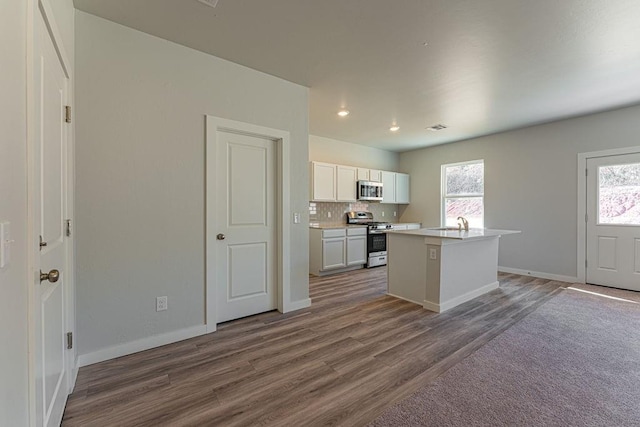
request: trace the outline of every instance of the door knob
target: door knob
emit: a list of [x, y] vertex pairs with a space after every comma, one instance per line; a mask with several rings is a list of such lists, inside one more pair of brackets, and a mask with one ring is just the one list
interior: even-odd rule
[[217, 233], [217, 237], [216, 235], [217, 240], [223, 240], [227, 237], [224, 234], [220, 233], [218, 235]]
[[60, 274], [58, 270], [57, 269], [53, 269], [48, 273], [44, 273], [40, 270], [40, 280], [41, 282], [47, 280], [52, 283], [58, 282]]

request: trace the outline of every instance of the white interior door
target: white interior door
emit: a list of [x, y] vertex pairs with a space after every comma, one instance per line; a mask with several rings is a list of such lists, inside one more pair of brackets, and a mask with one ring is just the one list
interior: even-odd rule
[[35, 24], [34, 53], [34, 117], [33, 178], [30, 200], [32, 207], [34, 234], [40, 237], [40, 244], [35, 249], [35, 268], [43, 272], [42, 277], [36, 277], [32, 311], [34, 322], [34, 370], [36, 407], [36, 425], [53, 426], [60, 423], [69, 390], [70, 354], [66, 343], [67, 321], [67, 287], [65, 282], [68, 242], [65, 232], [65, 221], [67, 205], [67, 187], [68, 125], [65, 121], [65, 106], [67, 102], [68, 80], [43, 17], [38, 13]]
[[216, 141], [216, 193], [217, 227], [214, 231], [217, 236], [216, 245], [217, 323], [276, 309], [277, 305], [276, 276], [276, 185], [275, 142], [269, 139], [218, 130]]
[[636, 153], [587, 159], [587, 221], [586, 254], [587, 258], [586, 281], [588, 283], [640, 291], [640, 153]]

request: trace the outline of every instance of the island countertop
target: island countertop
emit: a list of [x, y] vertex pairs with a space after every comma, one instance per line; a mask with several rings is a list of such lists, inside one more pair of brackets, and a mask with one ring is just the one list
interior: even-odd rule
[[522, 233], [518, 230], [485, 229], [472, 228], [467, 231], [463, 230], [435, 228], [421, 228], [423, 229], [400, 231], [387, 231], [389, 233], [418, 236], [421, 237], [431, 237], [462, 240], [471, 240], [502, 236], [503, 235]]

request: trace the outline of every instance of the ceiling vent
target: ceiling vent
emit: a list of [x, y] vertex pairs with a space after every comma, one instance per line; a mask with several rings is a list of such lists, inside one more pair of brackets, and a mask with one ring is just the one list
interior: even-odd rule
[[427, 128], [427, 130], [434, 131], [439, 131], [447, 128], [447, 126], [442, 124], [437, 124], [432, 126], [431, 126]]
[[214, 8], [216, 7], [219, 0], [197, 0], [200, 2], [204, 4]]

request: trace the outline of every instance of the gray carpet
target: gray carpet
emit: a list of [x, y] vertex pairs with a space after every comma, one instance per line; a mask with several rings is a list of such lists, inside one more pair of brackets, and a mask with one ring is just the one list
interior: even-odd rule
[[569, 289], [563, 291], [531, 314], [410, 397], [389, 408], [369, 425], [374, 426], [640, 426], [640, 303], [615, 300]]

